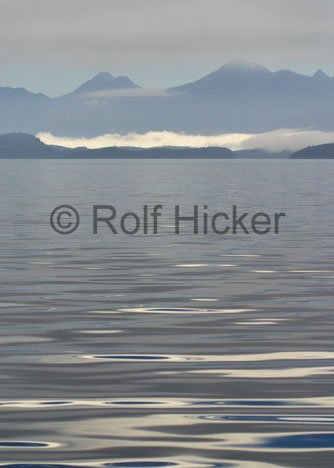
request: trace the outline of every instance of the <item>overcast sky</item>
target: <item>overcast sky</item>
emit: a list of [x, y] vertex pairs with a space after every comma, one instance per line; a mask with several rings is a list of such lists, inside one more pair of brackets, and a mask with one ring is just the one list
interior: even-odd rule
[[271, 69], [289, 68], [312, 75], [319, 67], [329, 74], [334, 76], [334, 0], [58, 0], [0, 0], [0, 86], [24, 86], [34, 91], [41, 91], [51, 95], [58, 95], [69, 91], [102, 69], [116, 75], [127, 75], [139, 85], [151, 88], [164, 88], [195, 79], [219, 67], [227, 61], [241, 59], [257, 62]]

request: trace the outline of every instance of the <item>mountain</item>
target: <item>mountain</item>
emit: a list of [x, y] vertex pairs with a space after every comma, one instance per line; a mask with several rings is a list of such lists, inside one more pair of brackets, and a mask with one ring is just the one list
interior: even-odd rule
[[96, 92], [100, 91], [104, 91], [120, 89], [127, 89], [140, 88], [126, 76], [113, 77], [110, 73], [106, 72], [101, 72], [94, 77], [77, 88], [72, 94], [79, 94]]
[[33, 93], [21, 87], [17, 88], [7, 87], [0, 87], [0, 99], [4, 100], [9, 99], [20, 100], [24, 101], [31, 100], [39, 101], [43, 101], [48, 100], [47, 96], [41, 93]]
[[232, 62], [205, 76], [199, 80], [171, 89], [174, 93], [182, 93], [184, 102], [190, 107], [195, 108], [200, 112], [201, 127], [208, 132], [237, 132], [254, 133], [268, 131], [279, 128], [313, 128], [321, 130], [330, 130], [334, 128], [334, 78], [329, 77], [320, 70], [312, 76], [302, 75], [289, 70], [281, 70], [274, 72], [255, 64], [244, 62]]
[[18, 133], [0, 135], [0, 159], [70, 159], [101, 159], [157, 159], [161, 158], [165, 159], [200, 159], [204, 158], [219, 159], [234, 159], [235, 157], [232, 151], [226, 148], [215, 147], [201, 148], [171, 148], [167, 147], [143, 149], [144, 148], [129, 148], [109, 147], [96, 149], [78, 148], [72, 149], [61, 147], [46, 145], [33, 135]]
[[42, 128], [45, 124], [45, 112], [49, 107], [52, 100], [48, 97], [41, 93], [33, 93], [23, 88], [0, 87], [0, 133], [15, 132], [24, 132], [34, 133], [33, 129]]
[[330, 144], [325, 144], [314, 146], [307, 147], [294, 153], [290, 157], [290, 159], [334, 159], [334, 143]]
[[330, 77], [320, 69], [318, 69], [313, 76], [314, 81], [315, 80], [319, 80], [326, 81], [331, 78]]
[[227, 96], [231, 90], [236, 89], [239, 93], [244, 91], [244, 87], [257, 87], [260, 85], [264, 85], [270, 80], [272, 73], [262, 66], [247, 62], [238, 61], [228, 63], [217, 70], [196, 81], [176, 87], [170, 88], [170, 91], [174, 92], [178, 92], [195, 95], [214, 96], [218, 95]]
[[326, 131], [334, 131], [334, 79], [319, 69], [312, 77], [296, 73], [290, 70], [271, 71], [257, 64], [239, 61], [226, 64], [215, 71], [195, 81], [159, 92], [140, 88], [126, 76], [115, 77], [108, 72], [101, 72], [70, 93], [56, 98], [50, 98], [44, 95], [31, 93], [24, 89], [0, 88], [0, 133], [16, 132], [35, 133], [42, 131], [62, 136], [83, 136], [90, 137], [112, 132], [119, 133], [136, 132], [140, 133], [157, 130], [163, 130], [196, 134], [216, 134], [236, 132], [247, 133], [255, 133], [268, 131], [280, 128], [309, 128]]

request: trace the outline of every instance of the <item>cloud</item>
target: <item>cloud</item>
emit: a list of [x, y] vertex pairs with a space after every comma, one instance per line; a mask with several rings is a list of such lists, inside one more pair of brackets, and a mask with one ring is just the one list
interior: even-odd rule
[[81, 93], [79, 96], [84, 99], [104, 100], [108, 99], [121, 98], [125, 98], [158, 97], [169, 97], [177, 94], [170, 91], [164, 90], [160, 90], [140, 88], [122, 88], [120, 89], [104, 90], [96, 91], [85, 93]]
[[273, 131], [250, 135], [242, 144], [244, 148], [263, 148], [269, 151], [280, 151], [287, 150], [294, 151], [309, 146], [327, 143], [334, 143], [334, 132], [328, 132], [313, 130], [283, 129], [279, 129]]
[[260, 148], [270, 151], [294, 151], [307, 146], [325, 143], [330, 143], [334, 142], [334, 132], [325, 132], [313, 130], [283, 129], [279, 129], [269, 132], [254, 134], [235, 133], [215, 135], [195, 135], [165, 131], [151, 131], [143, 134], [133, 133], [124, 134], [112, 133], [90, 138], [75, 138], [54, 136], [50, 133], [41, 132], [37, 135], [44, 143], [52, 145], [58, 145], [72, 148], [79, 147], [85, 147], [93, 149], [112, 146], [137, 147], [146, 148], [167, 146], [190, 147], [196, 148], [212, 146], [227, 147], [233, 150]]

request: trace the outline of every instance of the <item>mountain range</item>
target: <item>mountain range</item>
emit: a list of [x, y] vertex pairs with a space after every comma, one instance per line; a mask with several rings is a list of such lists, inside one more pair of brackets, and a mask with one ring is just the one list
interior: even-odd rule
[[109, 133], [145, 132], [153, 130], [165, 130], [190, 133], [215, 134], [230, 132], [252, 133], [268, 131], [280, 128], [309, 128], [327, 131], [334, 131], [334, 78], [319, 70], [312, 76], [302, 75], [289, 70], [271, 71], [259, 65], [246, 62], [230, 62], [217, 70], [193, 82], [161, 91], [145, 89], [139, 86], [126, 76], [113, 77], [109, 72], [101, 72], [90, 80], [84, 83], [75, 90], [63, 96], [52, 98], [40, 93], [33, 93], [23, 88], [0, 87], [0, 133], [23, 132], [35, 134], [39, 132], [50, 132], [56, 135], [67, 136], [84, 136], [89, 137]]

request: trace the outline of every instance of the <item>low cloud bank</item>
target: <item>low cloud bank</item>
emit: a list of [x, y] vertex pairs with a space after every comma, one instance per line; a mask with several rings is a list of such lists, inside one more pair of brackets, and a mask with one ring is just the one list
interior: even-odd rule
[[91, 104], [92, 102], [98, 104], [105, 101], [112, 99], [123, 98], [137, 98], [160, 97], [169, 97], [173, 96], [177, 94], [170, 91], [164, 90], [151, 89], [139, 88], [124, 88], [119, 89], [105, 90], [95, 91], [79, 94], [80, 98], [83, 99], [86, 104]]
[[151, 131], [143, 134], [135, 133], [122, 134], [116, 133], [112, 133], [90, 138], [81, 137], [77, 138], [63, 137], [55, 136], [50, 133], [42, 132], [36, 135], [45, 143], [51, 145], [58, 145], [71, 148], [82, 147], [93, 149], [111, 146], [137, 147], [146, 148], [168, 146], [201, 148], [211, 146], [226, 147], [235, 150], [259, 148], [274, 152], [287, 150], [294, 151], [312, 145], [327, 143], [334, 143], [334, 132], [327, 132], [312, 130], [284, 129], [279, 129], [273, 131], [255, 134], [234, 133], [215, 135], [195, 135], [165, 131]]

